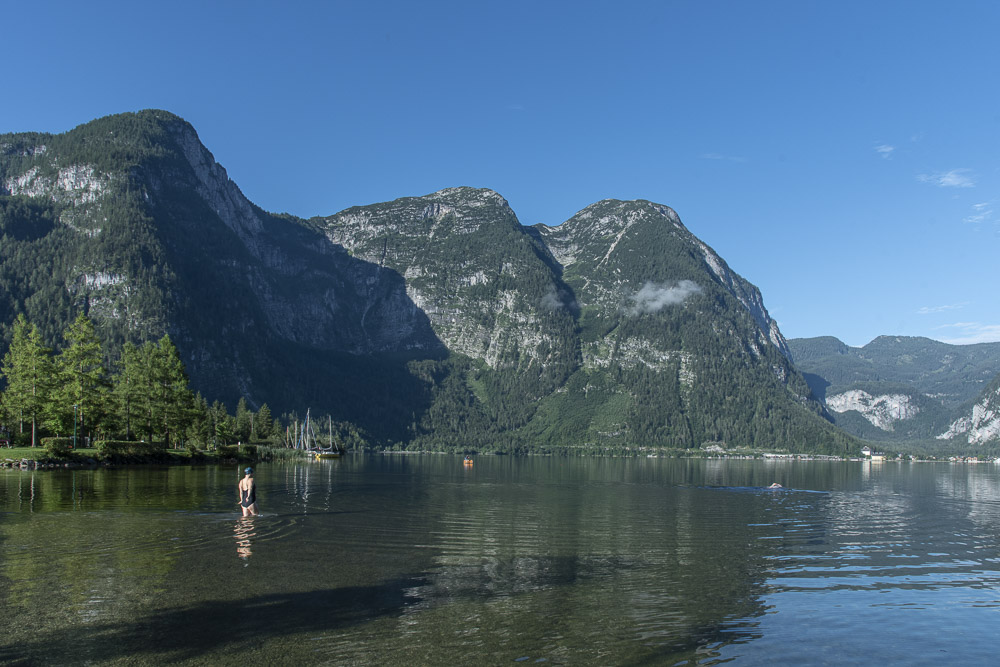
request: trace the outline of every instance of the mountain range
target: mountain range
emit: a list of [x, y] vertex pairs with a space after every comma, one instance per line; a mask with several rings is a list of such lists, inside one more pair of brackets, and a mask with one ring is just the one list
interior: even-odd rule
[[920, 444], [925, 449], [941, 449], [997, 443], [1000, 429], [1000, 342], [969, 345], [952, 345], [920, 337], [880, 336], [861, 348], [850, 347], [832, 336], [788, 341], [797, 368], [801, 370], [817, 399], [824, 403], [835, 423], [848, 432], [870, 441], [899, 444]]
[[460, 187], [305, 219], [266, 212], [247, 199], [186, 121], [165, 111], [151, 110], [100, 118], [62, 134], [27, 133], [0, 135], [0, 329], [6, 346], [15, 315], [24, 313], [56, 347], [67, 324], [81, 311], [92, 317], [112, 363], [122, 344], [170, 335], [182, 355], [193, 387], [210, 400], [269, 405], [275, 413], [313, 408], [355, 425], [377, 446], [464, 448], [504, 451], [715, 447], [853, 453], [862, 443], [833, 424], [829, 393], [792, 363], [795, 353], [767, 312], [761, 294], [685, 226], [672, 208], [648, 201], [599, 200], [556, 227], [522, 225], [504, 197], [491, 190]]

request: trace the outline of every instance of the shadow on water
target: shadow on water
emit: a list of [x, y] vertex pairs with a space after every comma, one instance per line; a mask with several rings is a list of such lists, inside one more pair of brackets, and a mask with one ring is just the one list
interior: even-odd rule
[[[252, 655], [264, 662], [292, 660], [291, 651], [311, 651], [308, 642], [384, 618], [409, 617], [415, 623], [413, 612], [424, 612], [465, 601], [491, 604], [479, 608], [496, 608], [497, 601], [508, 600], [520, 613], [497, 624], [497, 628], [511, 625], [527, 645], [537, 644], [537, 635], [559, 637], [569, 645], [592, 640], [593, 627], [600, 625], [602, 605], [594, 606], [573, 594], [581, 584], [614, 580], [627, 589], [651, 564], [627, 558], [532, 557], [508, 559], [486, 566], [448, 567], [371, 586], [351, 586], [290, 593], [271, 593], [238, 600], [206, 600], [195, 604], [173, 606], [114, 621], [76, 624], [39, 632], [27, 642], [0, 645], [0, 664], [206, 663], [219, 664], [242, 662]], [[740, 590], [704, 590], [707, 599], [725, 599], [721, 606], [727, 610], [717, 622], [707, 620], [697, 607], [718, 604], [702, 600], [678, 580], [670, 591], [636, 590], [625, 596], [641, 606], [626, 633], [636, 645], [616, 659], [623, 665], [674, 664], [690, 660], [692, 665], [715, 656], [714, 646], [749, 642], [759, 635], [748, 623], [728, 620], [756, 618], [763, 614], [760, 573], [751, 567], [754, 575]], [[494, 646], [509, 661], [517, 661], [518, 641]], [[574, 621], [570, 600], [585, 603], [584, 615]], [[652, 608], [642, 601], [649, 595], [661, 601]], [[390, 644], [387, 655], [403, 649], [396, 643]], [[238, 531], [253, 524], [241, 519], [237, 524]], [[548, 614], [537, 615], [541, 603]], [[651, 635], [639, 640], [645, 629]], [[560, 663], [558, 652], [550, 658]]]
[[194, 605], [168, 608], [135, 618], [63, 628], [50, 632], [42, 632], [32, 641], [0, 646], [0, 664], [24, 664], [79, 663], [128, 659], [146, 662], [187, 661], [234, 652], [234, 657], [277, 637], [313, 632], [327, 632], [367, 622], [382, 616], [397, 614], [406, 606], [419, 601], [409, 591], [423, 582], [417, 579], [399, 579], [381, 585], [327, 589], [295, 593], [262, 595], [239, 601], [206, 601]]

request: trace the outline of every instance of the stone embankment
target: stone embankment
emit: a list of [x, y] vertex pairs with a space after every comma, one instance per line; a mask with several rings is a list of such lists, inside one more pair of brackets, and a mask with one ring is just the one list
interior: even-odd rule
[[98, 462], [93, 459], [88, 459], [84, 461], [52, 461], [43, 459], [39, 460], [26, 458], [18, 459], [5, 458], [0, 463], [0, 468], [18, 468], [26, 470], [62, 468], [84, 468], [97, 466]]

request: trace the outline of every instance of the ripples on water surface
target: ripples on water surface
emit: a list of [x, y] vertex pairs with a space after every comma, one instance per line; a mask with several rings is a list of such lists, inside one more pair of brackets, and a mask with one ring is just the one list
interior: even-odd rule
[[[187, 662], [208, 664], [254, 662], [320, 664], [698, 664], [987, 663], [1000, 607], [997, 536], [1000, 523], [997, 465], [891, 464], [479, 457], [471, 469], [447, 456], [354, 456], [320, 462], [261, 465], [256, 473], [263, 516], [242, 520], [236, 509], [236, 468], [145, 468], [85, 471], [0, 472], [0, 662], [83, 664]], [[777, 480], [787, 489], [764, 489]]]

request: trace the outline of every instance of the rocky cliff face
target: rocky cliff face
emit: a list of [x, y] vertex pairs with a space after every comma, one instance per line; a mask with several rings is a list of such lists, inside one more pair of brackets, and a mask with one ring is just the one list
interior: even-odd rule
[[436, 335], [449, 350], [478, 359], [494, 369], [505, 365], [520, 367], [536, 362], [545, 363], [563, 348], [562, 337], [573, 328], [572, 318], [558, 299], [558, 278], [538, 256], [543, 250], [524, 231], [504, 198], [488, 189], [451, 188], [422, 197], [410, 197], [383, 204], [353, 208], [333, 216], [312, 220], [332, 244], [346, 248], [353, 257], [403, 276], [408, 299], [427, 317]]
[[920, 408], [908, 394], [892, 394], [874, 395], [862, 390], [856, 389], [827, 397], [826, 404], [831, 411], [838, 413], [844, 413], [850, 411], [856, 411], [874, 426], [885, 431], [893, 431], [896, 423], [900, 421], [913, 418], [920, 412]]
[[[536, 226], [554, 256], [565, 268], [567, 278], [577, 290], [577, 299], [588, 306], [600, 308], [604, 313], [649, 314], [671, 306], [679, 306], [710, 284], [720, 289], [739, 304], [739, 308], [753, 319], [757, 330], [747, 342], [750, 350], [759, 357], [763, 348], [771, 346], [787, 358], [791, 355], [776, 323], [770, 318], [757, 288], [733, 272], [719, 256], [685, 227], [676, 212], [668, 206], [645, 201], [626, 202], [606, 199], [589, 206], [558, 227]], [[635, 261], [653, 248], [664, 253], [661, 265], [651, 266], [645, 261]]]
[[973, 406], [970, 414], [963, 415], [951, 423], [947, 431], [937, 436], [938, 440], [957, 441], [963, 441], [973, 445], [980, 445], [1000, 440], [1000, 375], [984, 392], [980, 398]]

